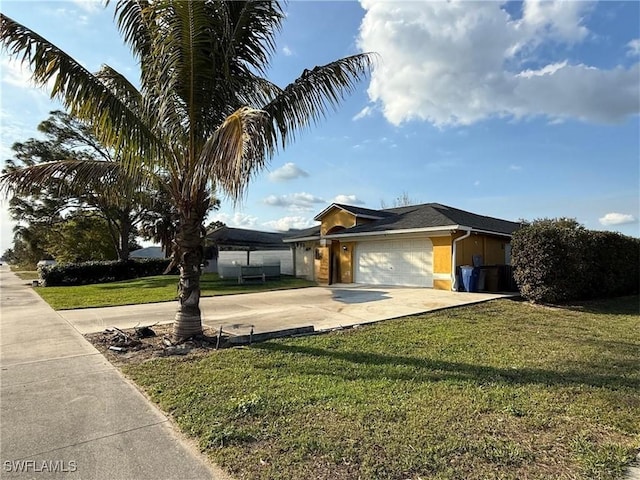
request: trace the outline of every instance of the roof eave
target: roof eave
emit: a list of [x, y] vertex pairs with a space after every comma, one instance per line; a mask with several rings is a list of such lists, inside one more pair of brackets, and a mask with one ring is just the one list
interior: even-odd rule
[[353, 233], [341, 233], [329, 235], [325, 235], [324, 238], [331, 239], [362, 237], [377, 236], [384, 236], [402, 234], [423, 233], [456, 230], [462, 228], [458, 225], [442, 225], [444, 226], [415, 228], [411, 229], [399, 229], [379, 231], [373, 231]]
[[317, 236], [297, 237], [283, 239], [283, 243], [289, 243], [302, 242], [309, 241], [320, 240], [320, 235], [315, 235]]
[[479, 229], [461, 225], [443, 225], [443, 226], [406, 229], [399, 229], [379, 231], [375, 231], [352, 233], [341, 233], [326, 235], [322, 238], [333, 239], [348, 238], [377, 236], [384, 236], [400, 234], [426, 233], [461, 230], [468, 231], [475, 233], [487, 234], [505, 237], [512, 238], [512, 234]]

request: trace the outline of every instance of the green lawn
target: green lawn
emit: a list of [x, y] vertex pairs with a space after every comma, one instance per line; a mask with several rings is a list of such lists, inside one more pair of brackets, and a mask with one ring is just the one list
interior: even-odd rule
[[39, 279], [39, 275], [37, 271], [25, 270], [14, 270], [12, 269], [14, 274], [18, 276], [20, 279], [25, 280], [35, 280]]
[[[111, 283], [66, 287], [39, 287], [35, 289], [40, 295], [45, 300], [56, 310], [123, 305], [169, 301], [174, 301], [177, 297], [178, 276], [172, 275], [161, 275]], [[263, 283], [252, 282], [240, 285], [235, 281], [220, 280], [217, 274], [207, 273], [201, 277], [201, 296], [212, 296], [306, 287], [315, 285], [315, 283], [288, 276], [283, 276], [279, 279], [270, 279]]]
[[326, 335], [275, 341], [193, 357], [157, 359], [123, 368], [126, 374], [142, 387], [209, 456], [240, 479], [620, 479], [623, 465], [632, 459], [640, 443], [640, 324], [638, 296], [562, 309], [536, 306], [508, 299], [396, 320]]

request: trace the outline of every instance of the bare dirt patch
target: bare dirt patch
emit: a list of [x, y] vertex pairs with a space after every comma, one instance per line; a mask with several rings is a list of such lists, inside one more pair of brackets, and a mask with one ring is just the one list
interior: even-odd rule
[[193, 356], [205, 354], [220, 348], [228, 347], [225, 334], [218, 339], [218, 332], [205, 326], [202, 335], [184, 342], [174, 343], [171, 338], [173, 326], [172, 324], [139, 327], [132, 329], [118, 329], [114, 327], [110, 327], [99, 333], [86, 334], [85, 338], [91, 343], [112, 363], [116, 365], [138, 364], [150, 359], [177, 355], [182, 356], [188, 355]]

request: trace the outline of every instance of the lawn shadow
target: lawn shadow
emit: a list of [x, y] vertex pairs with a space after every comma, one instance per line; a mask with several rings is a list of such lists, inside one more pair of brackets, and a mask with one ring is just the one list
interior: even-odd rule
[[[622, 387], [636, 389], [640, 389], [640, 379], [628, 378], [623, 371], [618, 375], [575, 370], [559, 371], [531, 368], [503, 368], [457, 362], [380, 354], [368, 352], [350, 352], [293, 345], [277, 342], [264, 342], [253, 347], [269, 351], [302, 355], [312, 357], [334, 359], [348, 363], [342, 366], [331, 364], [331, 375], [337, 375], [348, 380], [356, 380], [365, 378], [428, 382], [452, 380], [461, 381], [475, 381], [480, 383], [531, 384], [577, 386], [588, 386], [613, 389]], [[297, 362], [288, 368], [295, 369], [301, 373], [315, 375], [327, 375], [327, 368], [321, 363]], [[364, 365], [367, 369], [359, 369], [356, 365]]]
[[565, 304], [549, 305], [556, 308], [584, 313], [612, 315], [640, 315], [640, 296], [636, 295], [613, 298], [589, 300], [587, 301], [573, 302]]
[[92, 285], [99, 289], [112, 290], [138, 288], [144, 289], [149, 288], [161, 288], [174, 285], [178, 285], [179, 278], [175, 276], [157, 277], [142, 277], [134, 279], [111, 283], [93, 284]]

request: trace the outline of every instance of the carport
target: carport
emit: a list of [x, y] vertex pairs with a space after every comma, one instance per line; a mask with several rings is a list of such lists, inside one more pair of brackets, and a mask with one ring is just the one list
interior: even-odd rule
[[206, 237], [205, 245], [205, 259], [215, 266], [215, 269], [208, 268], [207, 271], [217, 271], [217, 260], [219, 251], [246, 251], [246, 265], [250, 264], [252, 251], [285, 250], [290, 250], [290, 246], [282, 242], [283, 236], [281, 233], [259, 231], [222, 226], [208, 233]]

